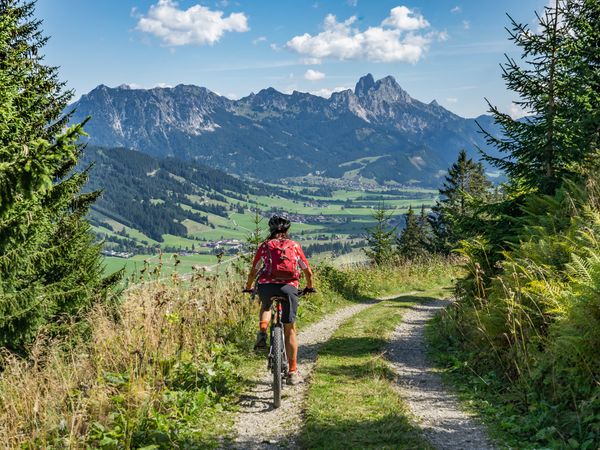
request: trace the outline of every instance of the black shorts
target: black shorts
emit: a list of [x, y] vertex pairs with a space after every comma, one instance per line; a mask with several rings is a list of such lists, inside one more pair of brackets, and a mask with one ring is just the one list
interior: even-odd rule
[[265, 283], [263, 284], [258, 284], [258, 294], [261, 300], [263, 310], [267, 310], [271, 308], [272, 302], [272, 297], [278, 296], [286, 298], [288, 301], [282, 301], [282, 323], [286, 324], [295, 323], [299, 301], [298, 294], [298, 289], [292, 285], [286, 284]]

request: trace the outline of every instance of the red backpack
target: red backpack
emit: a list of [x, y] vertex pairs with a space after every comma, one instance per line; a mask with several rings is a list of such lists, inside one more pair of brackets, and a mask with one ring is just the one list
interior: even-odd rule
[[278, 239], [267, 240], [267, 260], [265, 264], [266, 272], [273, 280], [290, 281], [299, 279], [298, 257], [295, 247], [295, 242], [291, 240], [287, 239], [282, 240]]

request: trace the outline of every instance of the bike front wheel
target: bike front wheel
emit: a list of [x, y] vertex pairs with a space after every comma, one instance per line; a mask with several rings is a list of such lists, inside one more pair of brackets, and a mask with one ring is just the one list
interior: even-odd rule
[[283, 335], [283, 330], [281, 326], [277, 326], [273, 328], [272, 339], [273, 362], [272, 366], [273, 380], [274, 408], [278, 408], [281, 404], [282, 382], [283, 351], [284, 340]]

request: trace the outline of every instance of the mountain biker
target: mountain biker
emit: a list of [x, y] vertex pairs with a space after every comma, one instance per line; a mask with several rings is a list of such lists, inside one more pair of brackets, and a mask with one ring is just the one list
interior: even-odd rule
[[[269, 237], [259, 247], [253, 260], [252, 267], [247, 279], [246, 290], [251, 290], [254, 282], [257, 278], [256, 289], [261, 301], [261, 308], [259, 318], [259, 327], [255, 349], [266, 349], [267, 328], [271, 319], [271, 306], [273, 297], [280, 296], [288, 300], [282, 302], [282, 321], [284, 325], [285, 344], [289, 362], [288, 383], [294, 385], [302, 382], [303, 380], [297, 369], [297, 349], [296, 328], [295, 324], [298, 305], [298, 287], [301, 269], [306, 279], [306, 292], [314, 292], [313, 281], [313, 275], [300, 244], [288, 238], [288, 231], [292, 223], [285, 215], [273, 215], [268, 222], [270, 232]], [[278, 267], [283, 270], [274, 270], [275, 261]], [[284, 256], [279, 259], [282, 254], [291, 255], [291, 257]]]

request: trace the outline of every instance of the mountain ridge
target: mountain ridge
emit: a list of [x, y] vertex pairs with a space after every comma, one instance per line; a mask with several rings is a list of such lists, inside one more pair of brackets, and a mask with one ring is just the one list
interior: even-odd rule
[[[390, 76], [375, 80], [371, 73], [359, 78], [355, 88], [333, 93], [328, 99], [308, 93], [295, 91], [288, 95], [270, 87], [236, 100], [229, 99], [200, 86], [181, 84], [171, 88], [134, 89], [129, 86], [109, 87], [100, 85], [71, 105], [73, 123], [92, 115], [87, 127], [91, 144], [113, 147], [126, 147], [160, 157], [173, 156], [181, 159], [194, 160], [240, 175], [248, 175], [268, 180], [303, 174], [317, 173], [332, 177], [366, 177], [382, 183], [389, 182], [430, 186], [439, 184], [441, 174], [455, 158], [460, 148], [466, 148], [471, 155], [476, 155], [475, 147], [486, 147], [474, 119], [462, 118], [433, 101], [427, 104], [413, 98]], [[489, 116], [479, 116], [479, 120], [489, 127], [491, 123]], [[357, 167], [353, 162], [365, 158], [374, 159]], [[351, 170], [342, 170], [350, 164]]]

